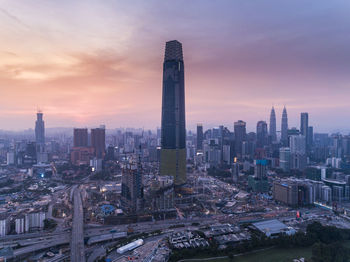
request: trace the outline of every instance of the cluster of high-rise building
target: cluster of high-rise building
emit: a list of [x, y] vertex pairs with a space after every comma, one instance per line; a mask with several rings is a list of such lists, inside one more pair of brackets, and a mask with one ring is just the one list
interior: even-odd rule
[[325, 177], [320, 181], [309, 179], [298, 179], [293, 177], [285, 179], [276, 179], [273, 183], [272, 192], [275, 200], [291, 206], [299, 206], [312, 205], [315, 203], [324, 203], [330, 205], [333, 203], [340, 203], [350, 200], [350, 175], [346, 175], [342, 177], [327, 178]]
[[3, 213], [5, 214], [0, 215], [0, 236], [2, 237], [8, 234], [13, 227], [16, 234], [22, 234], [31, 232], [35, 232], [44, 228], [44, 221], [46, 218], [46, 213], [42, 210], [29, 210], [31, 211], [21, 213], [14, 216], [8, 213]]
[[[246, 122], [239, 120], [234, 123], [234, 129], [232, 133], [227, 127], [221, 126], [217, 128], [213, 128], [203, 132], [203, 124], [197, 125], [197, 137], [195, 141], [186, 145], [196, 145], [196, 149], [192, 154], [192, 146], [187, 148], [187, 157], [197, 161], [202, 161], [210, 166], [217, 166], [225, 164], [230, 165], [237, 159], [241, 161], [246, 160], [263, 159], [267, 159], [269, 167], [280, 167], [287, 172], [291, 169], [298, 169], [302, 170], [306, 167], [307, 157], [311, 157], [314, 143], [313, 134], [313, 128], [308, 126], [308, 113], [301, 113], [301, 122], [300, 131], [295, 128], [288, 129], [288, 119], [286, 107], [283, 108], [281, 123], [281, 131], [279, 137], [276, 128], [276, 114], [273, 106], [271, 111], [269, 124], [262, 120], [257, 122], [256, 128], [256, 132], [247, 132], [246, 127]], [[187, 140], [191, 140], [192, 136], [188, 135]], [[197, 156], [203, 156], [202, 160]]]
[[[74, 166], [89, 166], [93, 172], [102, 171], [106, 162], [111, 161], [120, 164], [122, 176], [121, 204], [126, 213], [141, 213], [144, 207], [144, 186], [142, 165], [146, 164], [156, 175], [150, 186], [151, 204], [154, 210], [172, 210], [174, 206], [174, 188], [180, 188], [187, 183], [187, 164], [202, 167], [207, 170], [214, 169], [231, 169], [233, 182], [241, 183], [242, 171], [246, 174], [247, 187], [256, 192], [269, 192], [272, 184], [269, 175], [270, 170], [287, 175], [297, 170], [302, 173], [314, 164], [335, 169], [350, 168], [350, 135], [314, 133], [313, 127], [309, 125], [309, 115], [305, 112], [300, 113], [300, 127], [289, 127], [287, 109], [283, 106], [280, 130], [277, 130], [276, 111], [274, 105], [271, 110], [268, 121], [263, 120], [257, 121], [255, 131], [248, 131], [246, 121], [238, 120], [233, 123], [233, 129], [223, 126], [205, 129], [203, 124], [198, 124], [195, 132], [186, 129], [185, 112], [185, 77], [182, 44], [177, 40], [166, 42], [163, 65], [162, 101], [161, 127], [156, 133], [139, 129], [124, 129], [108, 130], [103, 126], [96, 128], [74, 128], [73, 136], [47, 137], [42, 112], [38, 110], [35, 125], [35, 138], [18, 141], [0, 141], [0, 158], [5, 159], [8, 166], [29, 167], [41, 175], [51, 168], [49, 163], [57, 161], [65, 161]], [[300, 200], [301, 195], [294, 196], [296, 185], [308, 194], [308, 185], [314, 182], [286, 181], [273, 183], [274, 196], [281, 201], [291, 205], [298, 203], [308, 203], [308, 199], [314, 200], [337, 199], [347, 199], [347, 187], [337, 189], [337, 185], [332, 186], [325, 179], [331, 179], [343, 183], [341, 179], [329, 176], [317, 181], [323, 184], [325, 193], [317, 194], [330, 197], [304, 197]]]
[[105, 150], [106, 146], [105, 137], [105, 127], [101, 126], [100, 128], [95, 128], [91, 129], [90, 135], [87, 128], [75, 128], [73, 138], [73, 147], [71, 150], [71, 160], [72, 164], [77, 165], [86, 165], [90, 164], [90, 161], [94, 159], [101, 160], [105, 157]]

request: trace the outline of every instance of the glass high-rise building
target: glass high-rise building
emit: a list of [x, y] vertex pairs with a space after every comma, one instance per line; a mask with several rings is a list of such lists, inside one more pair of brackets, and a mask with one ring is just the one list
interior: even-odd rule
[[203, 125], [201, 124], [197, 124], [197, 151], [202, 151], [203, 149]]
[[95, 129], [91, 129], [91, 145], [94, 149], [94, 153], [95, 157], [100, 158], [98, 159], [103, 159], [105, 155], [105, 128], [93, 128]]
[[37, 119], [35, 125], [35, 133], [36, 143], [39, 144], [45, 144], [45, 128], [43, 118], [43, 113], [40, 111], [38, 111], [37, 114]]
[[74, 147], [88, 147], [88, 132], [87, 128], [74, 128], [73, 141]]
[[301, 135], [305, 136], [306, 140], [306, 149], [308, 148], [309, 142], [308, 132], [309, 132], [308, 128], [309, 126], [308, 124], [309, 120], [308, 113], [304, 112], [302, 114], [301, 112], [300, 123], [300, 131]]
[[274, 107], [272, 107], [270, 115], [269, 130], [269, 134], [271, 138], [271, 141], [274, 142], [277, 140], [276, 129], [276, 116]]
[[263, 148], [267, 145], [268, 141], [268, 137], [267, 124], [265, 121], [260, 121], [258, 122], [257, 123], [256, 133], [257, 135], [257, 142], [256, 144], [257, 148]]
[[286, 107], [283, 108], [283, 109], [281, 125], [281, 142], [283, 145], [284, 146], [288, 146], [288, 119]]
[[236, 155], [238, 158], [242, 158], [243, 152], [243, 142], [246, 141], [246, 122], [242, 121], [243, 120], [238, 120], [238, 121], [234, 123], [234, 128], [235, 146], [235, 151]]
[[186, 139], [185, 116], [185, 98], [184, 75], [184, 65], [182, 48], [182, 44], [176, 40], [166, 42], [164, 62], [163, 65], [163, 79], [162, 102], [161, 138], [160, 174], [166, 176], [174, 176], [174, 185], [180, 185], [186, 183]]

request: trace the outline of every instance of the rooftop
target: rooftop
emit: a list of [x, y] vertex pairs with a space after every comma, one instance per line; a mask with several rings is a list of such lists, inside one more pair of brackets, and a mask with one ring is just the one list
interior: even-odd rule
[[166, 42], [165, 52], [165, 56], [164, 61], [168, 61], [175, 60], [183, 61], [183, 58], [182, 45], [179, 41], [175, 40], [170, 41]]

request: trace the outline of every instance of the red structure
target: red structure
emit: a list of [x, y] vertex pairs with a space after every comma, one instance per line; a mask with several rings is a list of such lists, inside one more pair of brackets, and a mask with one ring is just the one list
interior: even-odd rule
[[94, 156], [99, 159], [103, 159], [105, 155], [105, 129], [103, 128], [93, 128], [95, 129], [91, 129], [91, 145], [94, 149]]
[[71, 163], [74, 165], [89, 165], [90, 163], [90, 159], [92, 159], [94, 155], [94, 149], [91, 147], [74, 147], [71, 151]]
[[74, 143], [74, 147], [88, 147], [88, 129], [86, 128], [75, 128], [74, 131], [74, 139], [73, 137]]

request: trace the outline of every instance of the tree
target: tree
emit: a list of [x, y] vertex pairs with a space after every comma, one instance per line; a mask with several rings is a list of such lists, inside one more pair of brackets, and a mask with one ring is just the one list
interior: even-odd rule
[[54, 229], [57, 225], [56, 221], [55, 221], [52, 219], [44, 219], [44, 228], [45, 230]]

